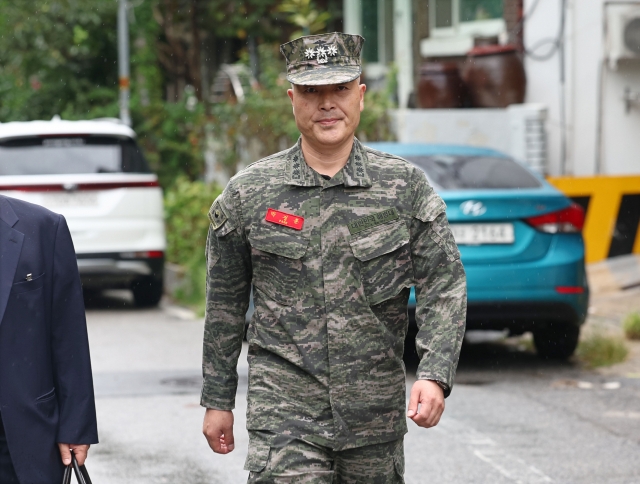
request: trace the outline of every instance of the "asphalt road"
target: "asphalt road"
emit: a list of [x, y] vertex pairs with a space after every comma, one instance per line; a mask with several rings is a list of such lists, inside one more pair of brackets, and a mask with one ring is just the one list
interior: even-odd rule
[[[572, 363], [559, 364], [541, 361], [529, 350], [508, 342], [488, 341], [465, 344], [457, 381], [440, 425], [431, 430], [418, 429], [411, 421], [406, 439], [406, 480], [407, 484], [430, 483], [608, 483], [640, 483], [640, 374], [615, 375], [584, 371]], [[240, 386], [235, 413], [236, 451], [226, 456], [213, 455], [201, 433], [203, 410], [199, 405], [201, 342], [204, 323], [177, 307], [146, 310], [134, 309], [125, 292], [104, 297], [88, 305], [88, 318], [101, 444], [92, 447], [87, 465], [93, 481], [102, 484], [209, 483], [245, 483], [247, 474], [243, 469], [247, 443], [245, 424], [247, 369], [245, 354], [240, 357]], [[408, 389], [413, 379], [407, 378]]]

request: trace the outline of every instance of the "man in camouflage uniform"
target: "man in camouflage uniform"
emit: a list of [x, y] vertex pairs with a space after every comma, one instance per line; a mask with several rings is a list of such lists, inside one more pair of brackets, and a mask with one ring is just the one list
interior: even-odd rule
[[[402, 483], [404, 470], [403, 436], [407, 431], [406, 416], [423, 428], [437, 425], [452, 386], [465, 324], [466, 302], [465, 274], [445, 214], [445, 204], [431, 188], [423, 172], [397, 157], [367, 148], [353, 137], [359, 122], [366, 87], [360, 83], [360, 53], [364, 38], [337, 33], [303, 37], [282, 46], [292, 89], [288, 91], [301, 137], [294, 147], [254, 163], [233, 177], [220, 197], [213, 204], [209, 213], [207, 307], [203, 357], [204, 379], [201, 404], [207, 408], [203, 430], [214, 452], [225, 454], [233, 450], [233, 413], [238, 378], [236, 367], [242, 344], [245, 317], [252, 283], [255, 312], [248, 331], [249, 380], [247, 422], [250, 440], [246, 469], [251, 483]], [[403, 345], [408, 323], [407, 304], [411, 286], [416, 288], [417, 349], [421, 359], [405, 417], [406, 396]]]

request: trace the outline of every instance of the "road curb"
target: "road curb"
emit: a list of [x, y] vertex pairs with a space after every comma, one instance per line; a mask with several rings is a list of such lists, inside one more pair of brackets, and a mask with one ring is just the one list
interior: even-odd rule
[[186, 274], [186, 270], [183, 266], [169, 262], [165, 262], [164, 271], [164, 293], [172, 297], [175, 292], [178, 289], [184, 284], [184, 279]]
[[590, 289], [592, 293], [599, 294], [618, 291], [640, 286], [640, 255], [633, 254], [607, 259], [603, 261], [586, 265]]

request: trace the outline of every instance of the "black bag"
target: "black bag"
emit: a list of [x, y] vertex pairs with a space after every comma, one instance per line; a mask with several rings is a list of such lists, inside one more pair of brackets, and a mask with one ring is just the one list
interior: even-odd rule
[[78, 484], [92, 484], [91, 480], [85, 466], [79, 466], [73, 451], [71, 451], [72, 463], [66, 467], [64, 472], [62, 484], [70, 484], [71, 480], [72, 472], [75, 473]]

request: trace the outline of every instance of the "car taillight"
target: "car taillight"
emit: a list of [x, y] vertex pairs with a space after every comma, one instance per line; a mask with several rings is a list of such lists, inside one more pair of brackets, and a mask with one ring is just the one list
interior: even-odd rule
[[159, 187], [158, 181], [136, 181], [110, 182], [80, 183], [76, 184], [72, 183], [68, 184], [24, 185], [0, 185], [0, 191], [12, 191], [35, 192], [75, 191], [80, 190], [107, 190], [125, 188], [148, 188]]
[[573, 233], [580, 232], [584, 225], [585, 213], [580, 205], [574, 203], [566, 208], [558, 211], [546, 214], [525, 219], [526, 222], [538, 230], [547, 233]]
[[147, 251], [146, 253], [146, 257], [149, 258], [161, 258], [164, 256], [164, 252], [162, 251]]
[[151, 251], [147, 251], [127, 252], [121, 253], [120, 256], [124, 259], [139, 259], [144, 258], [151, 259], [155, 259], [164, 257], [164, 251], [157, 251], [153, 250]]
[[585, 291], [584, 287], [580, 286], [558, 286], [555, 288], [557, 293], [562, 294], [583, 294]]

